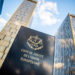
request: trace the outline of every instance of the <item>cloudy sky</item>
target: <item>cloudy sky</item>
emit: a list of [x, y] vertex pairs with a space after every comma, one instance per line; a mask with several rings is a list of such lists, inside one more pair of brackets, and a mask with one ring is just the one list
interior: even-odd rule
[[[68, 13], [75, 14], [75, 7], [74, 9], [75, 5], [75, 0], [38, 0], [38, 4], [33, 16], [32, 21], [30, 28], [43, 32], [51, 35], [55, 35], [56, 32], [59, 27], [63, 21], [65, 17], [66, 17]], [[23, 0], [5, 0], [4, 3], [2, 14], [0, 16], [0, 31], [1, 31], [5, 24], [9, 19], [12, 15], [16, 9], [20, 4], [22, 1]]]

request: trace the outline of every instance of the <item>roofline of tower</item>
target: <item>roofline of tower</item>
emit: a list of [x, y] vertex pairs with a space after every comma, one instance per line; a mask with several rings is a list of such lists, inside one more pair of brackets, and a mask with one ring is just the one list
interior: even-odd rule
[[33, 3], [38, 3], [38, 1], [30, 0], [26, 0], [29, 1]]
[[69, 16], [75, 17], [75, 15], [70, 13], [69, 12]]

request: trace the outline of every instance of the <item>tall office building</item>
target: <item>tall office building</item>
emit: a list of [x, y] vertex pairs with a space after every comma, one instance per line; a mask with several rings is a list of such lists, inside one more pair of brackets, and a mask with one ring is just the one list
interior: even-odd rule
[[0, 13], [1, 15], [3, 4], [4, 0], [0, 0]]
[[23, 0], [23, 1], [19, 7], [10, 19], [7, 23], [3, 29], [0, 33], [0, 69], [2, 65], [4, 60], [5, 60], [6, 57], [13, 42], [21, 26], [25, 26], [28, 27], [29, 22], [35, 8], [37, 3], [37, 1], [31, 0]]
[[63, 22], [59, 28], [56, 34], [55, 39], [55, 57], [54, 62], [55, 60], [54, 67], [54, 75], [75, 75], [75, 16], [70, 14], [68, 14], [68, 15]]

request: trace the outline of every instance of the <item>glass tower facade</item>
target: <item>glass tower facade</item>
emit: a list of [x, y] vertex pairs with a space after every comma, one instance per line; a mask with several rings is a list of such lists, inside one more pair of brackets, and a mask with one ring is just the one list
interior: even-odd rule
[[68, 14], [68, 15], [63, 22], [59, 28], [56, 34], [55, 39], [55, 54], [54, 63], [55, 61], [54, 66], [54, 75], [75, 75], [75, 60], [74, 62], [75, 54], [75, 47], [74, 49], [75, 43], [74, 45], [75, 41], [75, 16], [74, 16], [70, 14]]
[[0, 0], [0, 15], [1, 13], [4, 0]]

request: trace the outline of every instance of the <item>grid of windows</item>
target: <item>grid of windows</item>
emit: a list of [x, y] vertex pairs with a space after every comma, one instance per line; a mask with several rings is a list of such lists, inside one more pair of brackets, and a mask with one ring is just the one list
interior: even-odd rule
[[[70, 16], [68, 15], [63, 22], [59, 28], [57, 33], [55, 37], [55, 55], [54, 62], [55, 60], [54, 67], [54, 75], [70, 75], [69, 71], [70, 73], [71, 64], [72, 66], [71, 60], [72, 59], [70, 59], [73, 54], [74, 52], [75, 54], [74, 49], [73, 39], [71, 25], [70, 20]], [[75, 19], [74, 20], [75, 22]]]

